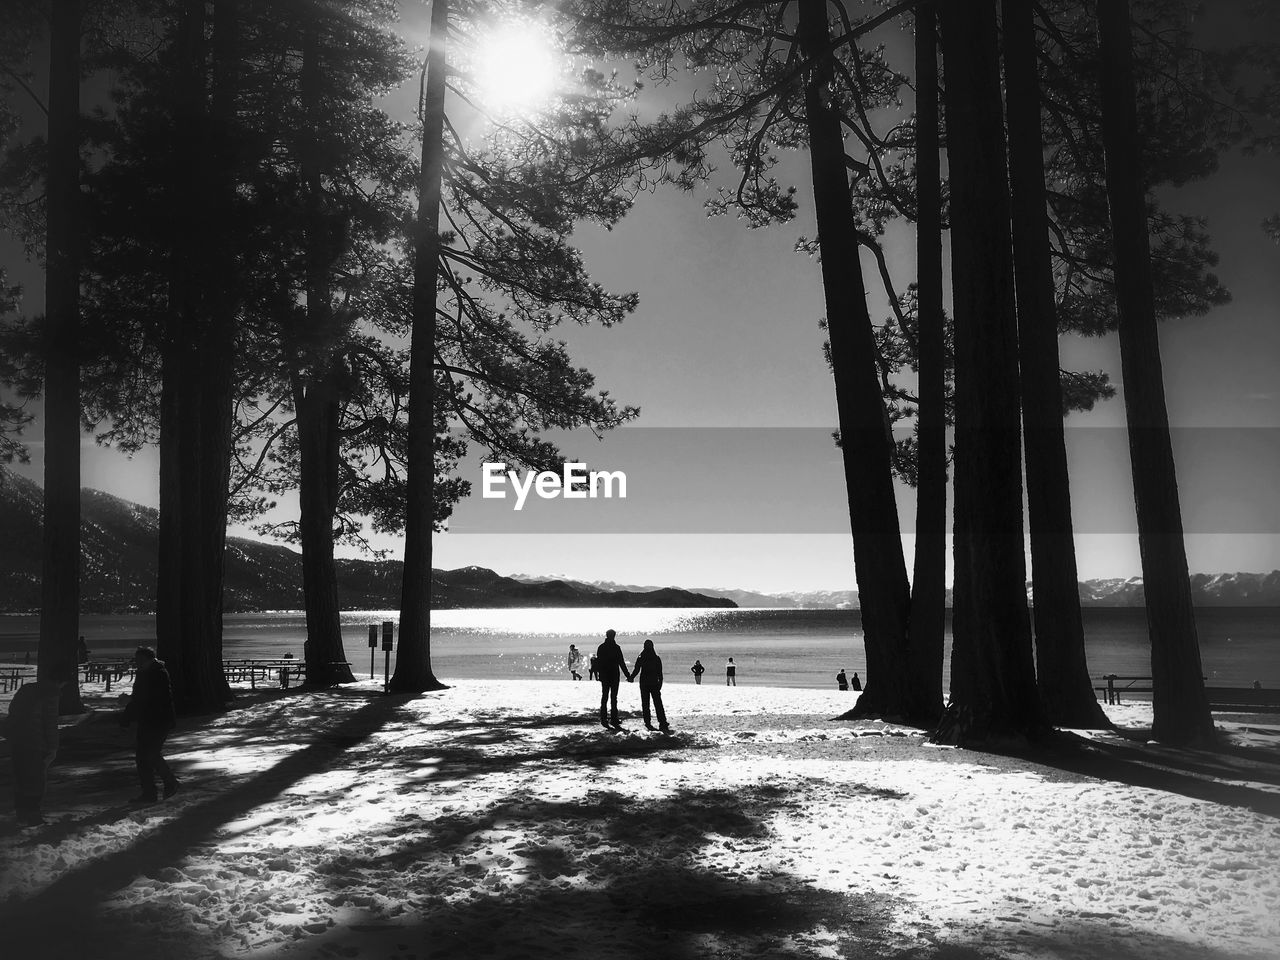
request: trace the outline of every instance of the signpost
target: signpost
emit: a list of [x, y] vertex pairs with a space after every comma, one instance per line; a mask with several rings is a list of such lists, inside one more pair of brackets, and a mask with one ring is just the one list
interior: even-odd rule
[[378, 628], [376, 624], [370, 624], [368, 632], [368, 645], [370, 652], [370, 680], [374, 679], [376, 650], [378, 645]]
[[384, 653], [384, 692], [389, 690], [389, 670], [390, 658], [393, 647], [393, 622], [389, 621], [384, 621], [382, 625], [382, 649]]

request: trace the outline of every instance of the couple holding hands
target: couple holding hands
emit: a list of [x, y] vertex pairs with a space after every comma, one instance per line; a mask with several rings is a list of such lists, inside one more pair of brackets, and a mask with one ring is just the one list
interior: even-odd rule
[[596, 654], [598, 674], [601, 685], [600, 721], [603, 726], [621, 730], [617, 705], [617, 696], [621, 678], [624, 674], [629, 683], [639, 679], [643, 719], [647, 729], [654, 730], [651, 720], [651, 701], [658, 723], [657, 729], [664, 733], [670, 732], [661, 697], [663, 678], [661, 657], [657, 656], [652, 639], [645, 639], [641, 654], [637, 658], [633, 669], [628, 671], [625, 658], [615, 638], [617, 633], [611, 629], [606, 632], [604, 642], [599, 645]]

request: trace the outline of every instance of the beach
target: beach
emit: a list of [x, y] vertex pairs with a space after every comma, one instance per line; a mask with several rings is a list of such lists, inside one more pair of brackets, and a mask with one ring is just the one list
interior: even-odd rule
[[[74, 958], [173, 957], [547, 958], [756, 957], [1024, 958], [1043, 957], [1264, 958], [1280, 948], [1280, 729], [1254, 718], [1219, 719], [1227, 748], [1174, 751], [1131, 737], [1150, 721], [1149, 704], [1107, 708], [1124, 732], [1072, 736], [1072, 748], [1003, 754], [930, 746], [919, 730], [877, 722], [834, 721], [854, 695], [773, 687], [667, 684], [670, 737], [644, 730], [636, 687], [622, 684], [623, 731], [602, 729], [596, 716], [599, 686], [584, 680], [464, 680], [423, 696], [387, 696], [368, 680], [330, 691], [245, 691], [225, 714], [182, 720], [166, 751], [184, 786], [174, 799], [141, 809], [125, 803], [135, 792], [130, 734], [112, 722], [110, 697], [85, 692], [97, 712], [65, 734], [46, 803], [47, 826], [0, 834], [0, 931], [6, 955]], [[6, 760], [1, 790], [12, 789]]]

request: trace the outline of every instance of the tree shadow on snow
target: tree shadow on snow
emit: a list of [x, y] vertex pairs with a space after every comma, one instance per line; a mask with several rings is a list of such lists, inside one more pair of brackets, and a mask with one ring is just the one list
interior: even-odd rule
[[1280, 785], [1280, 755], [1273, 751], [1227, 745], [1221, 748], [1181, 748], [1129, 739], [1090, 739], [1067, 733], [1061, 733], [1048, 743], [1031, 750], [1007, 751], [1008, 755], [1071, 773], [1178, 794], [1189, 798], [1242, 807], [1270, 817], [1280, 818], [1280, 793], [1254, 787], [1251, 783]]
[[[98, 942], [102, 956], [107, 956], [105, 942], [118, 939], [121, 921], [117, 916], [107, 921], [98, 908], [102, 902], [137, 879], [181, 861], [188, 851], [215, 835], [219, 828], [244, 816], [307, 777], [331, 768], [338, 756], [380, 731], [403, 703], [402, 699], [364, 694], [364, 703], [335, 725], [317, 731], [311, 743], [257, 773], [201, 801], [180, 806], [179, 812], [150, 832], [142, 833], [126, 848], [69, 870], [37, 895], [0, 906], [0, 930], [4, 930], [5, 948], [22, 947], [31, 952], [12, 955], [47, 958], [99, 956], [84, 945]], [[173, 807], [132, 807], [129, 816], [166, 816]], [[118, 806], [92, 816], [90, 822], [103, 822], [121, 818]]]
[[[710, 843], [768, 844], [770, 815], [798, 788], [764, 784], [736, 790], [687, 788], [654, 800], [614, 791], [598, 791], [582, 801], [548, 800], [516, 793], [481, 811], [443, 815], [419, 826], [394, 849], [369, 859], [345, 863], [334, 884], [341, 891], [345, 875], [373, 873], [403, 883], [410, 916], [393, 922], [366, 915], [280, 951], [282, 955], [321, 957], [401, 955], [435, 960], [554, 956], [562, 960], [653, 960], [700, 960], [707, 957], [772, 956], [789, 942], [856, 945], [846, 957], [889, 957], [863, 948], [885, 938], [895, 899], [881, 892], [823, 892], [780, 866], [764, 878], [741, 877], [731, 865], [718, 870], [707, 867], [704, 855]], [[514, 883], [495, 885], [483, 895], [457, 900], [429, 879], [446, 862], [482, 885], [487, 879], [477, 853], [495, 842], [494, 835], [511, 839], [521, 860]], [[553, 824], [554, 842], [537, 842]]]
[[[394, 919], [355, 912], [325, 932], [270, 952], [283, 957], [390, 957], [452, 960], [555, 957], [560, 960], [702, 960], [708, 958], [835, 956], [853, 960], [998, 960], [1022, 949], [1061, 960], [1137, 960], [1158, 956], [1167, 960], [1239, 960], [1239, 955], [1146, 932], [1108, 915], [1065, 922], [1048, 931], [1023, 928], [931, 929], [918, 923], [912, 936], [892, 930], [899, 902], [893, 893], [878, 889], [824, 890], [783, 862], [759, 876], [744, 876], [725, 853], [736, 846], [769, 844], [771, 815], [803, 787], [763, 784], [738, 790], [685, 788], [659, 800], [603, 791], [582, 802], [543, 800], [528, 794], [514, 794], [481, 811], [439, 817], [391, 852], [346, 864], [332, 874], [339, 897], [346, 876], [374, 873], [402, 886], [386, 893], [407, 911]], [[487, 875], [484, 858], [504, 837], [524, 862], [500, 881]], [[438, 870], [443, 861], [471, 880], [465, 893], [440, 887]], [[552, 823], [554, 842], [536, 843]]]

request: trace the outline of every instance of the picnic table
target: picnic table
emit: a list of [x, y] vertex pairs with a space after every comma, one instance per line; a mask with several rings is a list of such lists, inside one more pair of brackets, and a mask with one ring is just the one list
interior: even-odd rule
[[[292, 684], [301, 682], [306, 679], [307, 669], [305, 660], [292, 658], [265, 659], [229, 659], [223, 661], [224, 672], [229, 682], [249, 682], [252, 689], [256, 689], [257, 682], [277, 682], [281, 688], [288, 689]], [[329, 668], [351, 667], [348, 661], [333, 661], [328, 664]]]
[[18, 689], [28, 680], [35, 680], [35, 667], [28, 665], [17, 664], [0, 666], [0, 692], [7, 692]]
[[89, 660], [79, 664], [83, 682], [100, 681], [105, 683], [105, 689], [110, 692], [113, 681], [118, 682], [127, 677], [133, 679], [136, 666], [132, 659], [116, 659], [112, 660]]
[[252, 689], [256, 689], [256, 685], [259, 680], [266, 682], [275, 681], [283, 688], [288, 688], [291, 682], [299, 682], [305, 678], [306, 668], [305, 661], [293, 658], [279, 658], [277, 659], [228, 659], [223, 661], [224, 672], [229, 682], [240, 682], [249, 681]]

